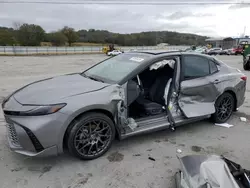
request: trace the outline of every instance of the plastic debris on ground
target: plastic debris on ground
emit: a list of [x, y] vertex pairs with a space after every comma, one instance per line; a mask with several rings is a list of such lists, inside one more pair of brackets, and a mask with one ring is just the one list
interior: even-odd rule
[[148, 157], [149, 160], [156, 161], [153, 157]]
[[242, 122], [246, 122], [248, 120], [244, 117], [240, 117], [240, 119]]
[[219, 126], [229, 128], [235, 126], [227, 123], [223, 123], [219, 124], [220, 123], [215, 123], [216, 126]]
[[182, 150], [181, 149], [177, 149], [176, 152], [180, 154], [182, 153]]

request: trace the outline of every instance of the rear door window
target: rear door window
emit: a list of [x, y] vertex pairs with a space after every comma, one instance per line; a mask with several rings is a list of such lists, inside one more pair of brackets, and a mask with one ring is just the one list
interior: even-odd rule
[[210, 68], [208, 59], [202, 57], [196, 56], [184, 56], [183, 58], [183, 62], [182, 66], [183, 70], [184, 80], [197, 78], [206, 76], [210, 74]]

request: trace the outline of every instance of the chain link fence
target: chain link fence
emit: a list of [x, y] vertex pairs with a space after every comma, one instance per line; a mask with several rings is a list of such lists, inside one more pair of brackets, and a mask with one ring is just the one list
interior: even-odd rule
[[[44, 47], [40, 46], [36, 47], [22, 46], [0, 46], [0, 55], [58, 55], [77, 54], [81, 54], [98, 53], [102, 53], [102, 50], [103, 46], [92, 46], [72, 47]], [[143, 51], [154, 50], [163, 50], [170, 51], [179, 50], [183, 50], [187, 48], [187, 46], [167, 46], [163, 47], [153, 46], [119, 46], [121, 47], [117, 47], [125, 52], [131, 50], [139, 50]]]

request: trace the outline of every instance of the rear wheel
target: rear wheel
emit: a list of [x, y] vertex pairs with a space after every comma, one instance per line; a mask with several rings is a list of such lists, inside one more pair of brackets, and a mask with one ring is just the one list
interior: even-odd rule
[[67, 145], [70, 153], [75, 156], [81, 159], [86, 160], [91, 160], [99, 157], [103, 155], [110, 148], [113, 141], [115, 137], [115, 129], [113, 121], [105, 115], [100, 113], [89, 113], [82, 116], [71, 124], [67, 132]]
[[235, 107], [235, 100], [231, 93], [225, 92], [216, 100], [215, 107], [216, 112], [212, 115], [212, 118], [215, 123], [224, 123], [229, 119], [232, 114], [233, 111]]

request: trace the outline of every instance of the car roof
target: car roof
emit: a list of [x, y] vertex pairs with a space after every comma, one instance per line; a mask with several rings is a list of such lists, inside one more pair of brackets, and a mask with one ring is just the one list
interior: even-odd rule
[[[153, 61], [161, 58], [168, 57], [174, 57], [184, 55], [192, 55], [197, 56], [204, 57], [213, 61], [215, 61], [219, 63], [217, 64], [221, 64], [212, 57], [207, 55], [192, 52], [174, 51], [162, 51], [158, 50], [156, 51], [139, 51], [127, 52], [124, 54], [128, 54], [132, 56], [132, 57], [135, 56], [147, 56], [147, 59], [144, 61], [140, 62], [140, 65], [131, 73], [129, 74], [133, 74], [135, 75], [139, 73], [137, 72], [140, 72], [145, 69], [145, 66], [149, 66], [152, 62]], [[129, 77], [132, 75], [129, 75], [126, 77], [117, 84], [123, 85], [128, 79], [132, 79]]]
[[[170, 55], [174, 53], [178, 53], [182, 52], [180, 51], [176, 50], [178, 51], [173, 51], [159, 50], [150, 50], [146, 51], [147, 50], [143, 51], [133, 51], [128, 53], [142, 53], [152, 55], [158, 55], [165, 54], [163, 55], [169, 54]], [[178, 54], [174, 54], [176, 55]]]
[[213, 60], [214, 58], [208, 55], [196, 53], [194, 52], [185, 52], [180, 50], [174, 51], [159, 50], [156, 50], [152, 51], [137, 51], [129, 52], [127, 53], [136, 54], [148, 54], [151, 58], [155, 59], [154, 58], [170, 56], [188, 55], [193, 55], [198, 56], [205, 57], [209, 59]]

